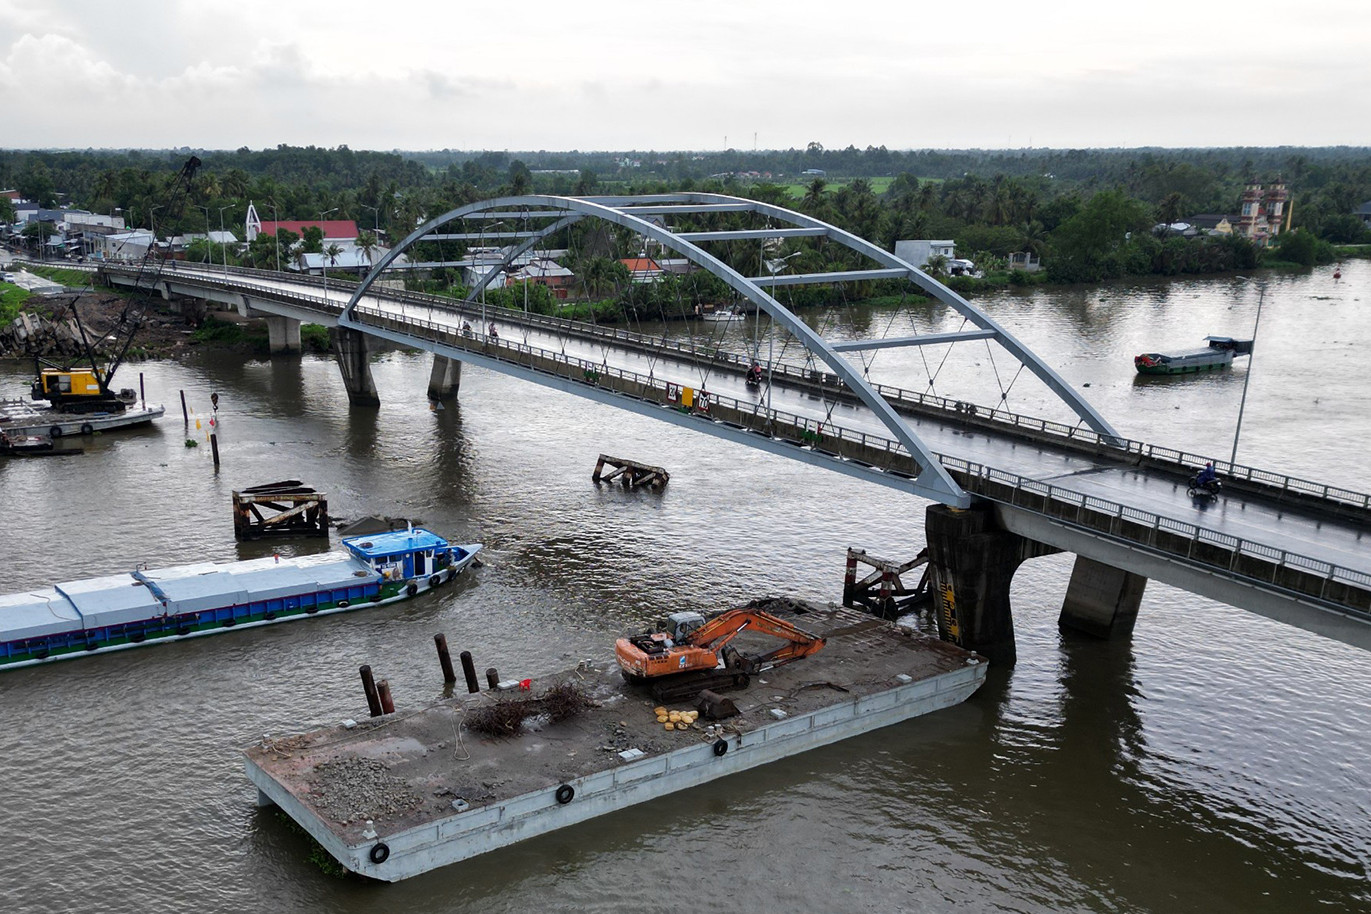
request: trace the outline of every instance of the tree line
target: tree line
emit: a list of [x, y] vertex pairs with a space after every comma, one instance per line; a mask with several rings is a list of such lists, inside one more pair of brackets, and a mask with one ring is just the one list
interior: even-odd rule
[[[1244, 183], [1282, 179], [1290, 187], [1296, 233], [1285, 239], [1277, 256], [1305, 263], [1332, 257], [1328, 243], [1371, 244], [1371, 235], [1351, 211], [1371, 196], [1371, 150], [1364, 148], [893, 151], [882, 148], [827, 150], [815, 142], [802, 150], [703, 153], [453, 152], [406, 153], [281, 146], [271, 149], [197, 153], [204, 163], [182, 211], [168, 212], [169, 188], [191, 150], [0, 151], [0, 184], [44, 205], [62, 204], [123, 216], [130, 227], [154, 228], [160, 237], [230, 228], [241, 236], [249, 200], [263, 219], [353, 219], [369, 244], [398, 241], [429, 217], [486, 198], [527, 193], [573, 194], [696, 191], [731, 193], [805, 211], [889, 248], [903, 238], [947, 238], [956, 241], [958, 252], [993, 270], [1012, 252], [1042, 256], [1049, 278], [1059, 281], [1092, 281], [1136, 273], [1198, 273], [1250, 268], [1262, 254], [1238, 238], [1178, 238], [1152, 229], [1200, 213], [1235, 213]], [[256, 266], [275, 266], [278, 239], [260, 239], [240, 256]], [[800, 175], [806, 169], [822, 169], [825, 175]]]

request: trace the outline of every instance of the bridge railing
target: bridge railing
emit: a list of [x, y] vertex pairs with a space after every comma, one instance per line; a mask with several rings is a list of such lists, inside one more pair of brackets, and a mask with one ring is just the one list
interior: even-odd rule
[[[996, 502], [1046, 515], [1060, 522], [1221, 572], [1232, 577], [1323, 601], [1371, 622], [1371, 574], [1261, 543], [1214, 531], [1190, 522], [1136, 508], [949, 455], [937, 455], [967, 491]], [[822, 454], [906, 478], [918, 476], [919, 468], [901, 444], [884, 436], [852, 430], [755, 402], [699, 391], [691, 408], [683, 407], [679, 386], [655, 377], [511, 340], [463, 335], [456, 327], [370, 308], [359, 308], [359, 316], [383, 329], [405, 334], [421, 328], [443, 343], [599, 387], [699, 417], [703, 421], [720, 422], [767, 435]]]
[[[1371, 494], [1138, 440], [1105, 436], [1087, 427], [1019, 414], [891, 385], [873, 383], [874, 388], [897, 410], [925, 413], [945, 419], [950, 416], [972, 424], [986, 424], [1043, 441], [1125, 461], [1150, 462], [1183, 474], [1193, 473], [1211, 461], [1223, 476], [1278, 497], [1285, 495], [1317, 500], [1363, 512], [1371, 512]], [[671, 354], [672, 359], [726, 366], [741, 373], [752, 363], [748, 356], [618, 328], [589, 325], [584, 322], [493, 307], [486, 313], [503, 321], [523, 322], [563, 335], [573, 335], [604, 344], [608, 339], [638, 349]], [[247, 268], [234, 268], [226, 277], [205, 265], [196, 264], [196, 281], [213, 283], [229, 291], [245, 289], [318, 308], [336, 316], [342, 308], [331, 300], [266, 284], [235, 281], [232, 276], [243, 275], [317, 285], [322, 279]], [[769, 370], [788, 385], [816, 387], [835, 399], [856, 401], [838, 378], [790, 363], [774, 363]], [[368, 292], [378, 299], [437, 308], [467, 319], [478, 313], [473, 303], [432, 294], [372, 287]], [[355, 288], [358, 281], [339, 276], [337, 283]], [[110, 265], [120, 272], [136, 273], [138, 268]]]

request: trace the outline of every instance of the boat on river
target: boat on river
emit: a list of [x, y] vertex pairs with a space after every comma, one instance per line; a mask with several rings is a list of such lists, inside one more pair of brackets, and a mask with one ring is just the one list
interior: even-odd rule
[[243, 561], [195, 563], [153, 570], [141, 565], [133, 570], [0, 597], [0, 670], [168, 641], [383, 605], [411, 598], [451, 582], [475, 561], [482, 544], [453, 545], [430, 530], [412, 527], [404, 530], [343, 538], [343, 550], [298, 557], [271, 556]]
[[1206, 348], [1170, 353], [1146, 353], [1135, 356], [1134, 362], [1137, 373], [1147, 375], [1175, 375], [1228, 368], [1236, 355], [1251, 355], [1254, 340], [1239, 340], [1228, 337], [1208, 336]]
[[745, 312], [739, 307], [732, 308], [717, 308], [713, 310], [705, 312], [702, 316], [703, 320], [710, 322], [726, 322], [739, 321], [745, 319]]
[[43, 436], [54, 439], [69, 436], [88, 435], [113, 429], [146, 424], [165, 414], [164, 405], [150, 405], [135, 398], [124, 404], [124, 409], [103, 409], [85, 412], [70, 412], [49, 405], [16, 399], [0, 400], [0, 428], [12, 437]]

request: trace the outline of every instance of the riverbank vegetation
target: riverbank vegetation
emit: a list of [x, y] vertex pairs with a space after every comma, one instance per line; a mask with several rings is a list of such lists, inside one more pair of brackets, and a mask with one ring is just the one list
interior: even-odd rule
[[[1267, 263], [1306, 267], [1371, 249], [1371, 232], [1352, 211], [1371, 196], [1371, 150], [1361, 148], [895, 151], [879, 148], [829, 150], [814, 142], [803, 149], [699, 153], [459, 152], [388, 153], [301, 147], [197, 153], [204, 162], [183, 212], [169, 212], [162, 203], [188, 151], [0, 151], [0, 183], [46, 205], [62, 202], [100, 213], [121, 213], [132, 227], [155, 223], [160, 236], [218, 230], [207, 214], [216, 211], [240, 236], [249, 201], [263, 218], [315, 220], [321, 212], [356, 221], [367, 247], [401, 238], [422, 221], [459, 206], [500, 195], [537, 194], [716, 192], [748, 197], [822, 218], [890, 250], [899, 239], [950, 239], [959, 257], [973, 260], [982, 276], [946, 278], [963, 295], [1015, 284], [1093, 282], [1135, 275], [1194, 275], [1249, 270]], [[580, 281], [570, 302], [553, 299], [542, 288], [486, 291], [488, 300], [541, 313], [608, 318], [613, 309], [630, 318], [719, 302], [729, 294], [708, 274], [672, 278], [655, 285], [628, 282], [617, 259], [638, 255], [641, 241], [578, 227], [567, 234], [568, 263]], [[1244, 183], [1281, 179], [1291, 189], [1292, 229], [1264, 250], [1235, 235], [1191, 235], [1170, 227], [1195, 215], [1237, 213]], [[261, 237], [248, 247], [191, 245], [190, 259], [275, 268], [298, 239], [302, 250], [329, 253], [308, 236]], [[420, 285], [442, 295], [458, 294], [461, 278], [439, 269]], [[831, 301], [832, 291], [789, 286], [784, 295], [799, 307], [815, 296]], [[739, 244], [725, 258], [756, 270], [762, 251]], [[1009, 269], [1015, 254], [1042, 261], [1041, 273]], [[879, 282], [845, 290], [855, 298], [889, 294]], [[451, 243], [430, 253], [451, 261], [466, 249]], [[806, 253], [791, 266], [805, 269]]]

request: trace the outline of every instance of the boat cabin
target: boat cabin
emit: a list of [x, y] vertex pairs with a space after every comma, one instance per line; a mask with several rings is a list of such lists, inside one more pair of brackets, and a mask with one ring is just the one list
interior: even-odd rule
[[421, 528], [343, 538], [343, 545], [360, 560], [366, 563], [386, 580], [404, 580], [432, 575], [450, 564], [451, 554], [448, 542], [440, 536]]
[[55, 369], [43, 369], [33, 387], [32, 395], [33, 399], [45, 399], [56, 403], [64, 398], [101, 396], [101, 389], [99, 381], [93, 370], [79, 369], [66, 371]]

